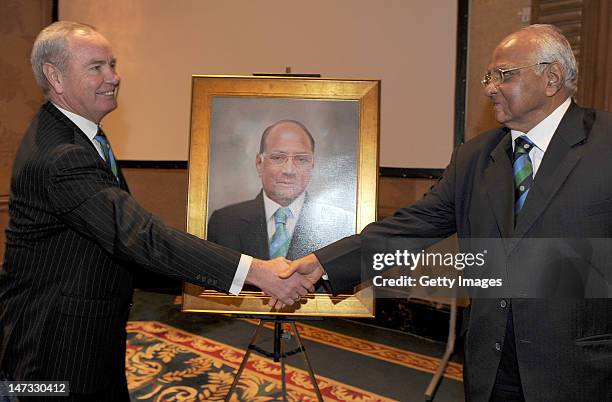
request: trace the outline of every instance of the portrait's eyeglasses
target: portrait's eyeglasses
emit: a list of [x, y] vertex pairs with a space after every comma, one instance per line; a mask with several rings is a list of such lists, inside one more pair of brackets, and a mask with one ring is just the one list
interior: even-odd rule
[[296, 168], [301, 169], [307, 168], [312, 166], [313, 162], [313, 156], [310, 154], [297, 154], [275, 153], [262, 153], [261, 155], [266, 158], [267, 158], [270, 163], [275, 166], [281, 166], [285, 165], [290, 158]]
[[513, 75], [512, 73], [516, 71], [541, 65], [545, 65], [552, 64], [552, 62], [540, 62], [530, 65], [506, 69], [499, 68], [492, 71], [487, 72], [483, 77], [481, 81], [482, 85], [486, 87], [490, 84], [492, 84], [496, 86], [501, 84], [507, 79]]

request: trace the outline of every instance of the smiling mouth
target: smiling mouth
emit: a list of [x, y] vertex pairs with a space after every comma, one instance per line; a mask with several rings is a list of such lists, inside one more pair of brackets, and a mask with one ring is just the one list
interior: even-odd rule
[[114, 90], [116, 89], [112, 89], [112, 90], [100, 92], [96, 92], [97, 95], [108, 96], [114, 96], [116, 91]]

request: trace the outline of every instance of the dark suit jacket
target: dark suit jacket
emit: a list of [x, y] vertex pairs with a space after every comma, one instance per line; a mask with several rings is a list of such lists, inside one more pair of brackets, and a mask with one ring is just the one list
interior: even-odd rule
[[[510, 134], [507, 129], [492, 130], [458, 147], [441, 180], [423, 199], [411, 206], [399, 209], [394, 216], [366, 227], [362, 233], [315, 252], [328, 273], [332, 287], [336, 292], [353, 286], [360, 281], [359, 272], [352, 268], [359, 263], [360, 245], [394, 237], [405, 237], [407, 245], [421, 247], [422, 238], [438, 238], [458, 233], [462, 251], [478, 250], [489, 239], [497, 239], [500, 246], [488, 255], [499, 260], [489, 273], [503, 279], [515, 291], [514, 295], [528, 297], [540, 295], [538, 286], [559, 279], [557, 270], [526, 263], [521, 257], [525, 249], [533, 255], [552, 256], [556, 251], [542, 247], [541, 239], [558, 238], [564, 239], [599, 238], [607, 239], [603, 252], [610, 256], [612, 225], [612, 114], [579, 108], [573, 103], [562, 120], [550, 143], [515, 228], [513, 222], [513, 181]], [[595, 401], [612, 400], [612, 300], [580, 298], [517, 298], [512, 301], [516, 352], [524, 394], [527, 401]], [[488, 402], [493, 387], [501, 353], [495, 345], [504, 343], [509, 305], [498, 298], [473, 298], [465, 320], [466, 340], [464, 381], [468, 400]], [[587, 272], [609, 282], [610, 258], [605, 272]], [[540, 247], [539, 254], [533, 254], [534, 239]]]
[[[207, 231], [207, 239], [214, 242], [260, 259], [269, 259], [268, 237], [263, 196], [261, 191], [255, 199], [232, 205], [214, 211], [209, 220]], [[305, 201], [293, 234], [286, 258], [293, 260], [304, 256], [320, 248], [344, 237], [349, 236], [355, 233], [355, 227], [354, 218], [346, 211], [336, 207], [315, 202], [306, 194]]]
[[13, 168], [9, 209], [10, 220], [6, 233], [7, 245], [0, 285], [0, 369], [16, 380], [69, 380], [71, 392], [90, 393], [104, 388], [124, 374], [125, 348], [125, 326], [132, 297], [133, 270], [142, 268], [224, 291], [229, 289], [240, 257], [238, 253], [170, 228], [142, 208], [117, 181], [84, 133], [50, 103], [46, 103], [36, 115], [19, 148]]

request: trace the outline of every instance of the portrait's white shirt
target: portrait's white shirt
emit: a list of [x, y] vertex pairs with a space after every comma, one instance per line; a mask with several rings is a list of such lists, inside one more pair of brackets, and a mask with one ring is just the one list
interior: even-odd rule
[[514, 141], [520, 136], [525, 135], [535, 144], [534, 145], [529, 153], [533, 168], [533, 173], [534, 179], [545, 153], [554, 133], [560, 124], [561, 120], [571, 104], [571, 97], [570, 97], [543, 120], [526, 133], [515, 130], [511, 130], [512, 143], [513, 151], [515, 145]]
[[[92, 143], [104, 161], [105, 159], [99, 144], [94, 139], [98, 131], [98, 124], [95, 123], [81, 116], [66, 110], [53, 103], [54, 106], [80, 128]], [[244, 254], [242, 254], [232, 283], [229, 292], [233, 294], [238, 294], [242, 289], [251, 264], [253, 259], [252, 257]]]
[[[267, 225], [268, 240], [271, 241], [276, 229], [274, 215], [279, 208], [282, 208], [282, 206], [269, 198], [263, 190], [263, 195], [265, 214]], [[301, 212], [305, 199], [305, 194], [304, 192], [289, 205], [287, 207], [291, 210], [292, 216], [287, 218], [285, 226], [290, 239], [291, 239]]]

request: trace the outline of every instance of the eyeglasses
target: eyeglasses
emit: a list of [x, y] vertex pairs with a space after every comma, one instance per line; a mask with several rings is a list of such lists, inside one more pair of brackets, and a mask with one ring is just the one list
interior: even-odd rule
[[482, 85], [486, 87], [490, 84], [492, 84], [496, 86], [502, 84], [507, 78], [511, 77], [513, 72], [523, 69], [534, 67], [540, 65], [546, 65], [554, 63], [552, 62], [539, 62], [534, 64], [525, 66], [518, 67], [507, 69], [503, 69], [499, 68], [492, 71], [486, 73], [481, 81]]
[[304, 169], [312, 166], [313, 162], [313, 156], [310, 154], [293, 154], [279, 153], [262, 153], [261, 155], [268, 159], [271, 164], [275, 166], [281, 166], [285, 165], [290, 158], [297, 169]]

